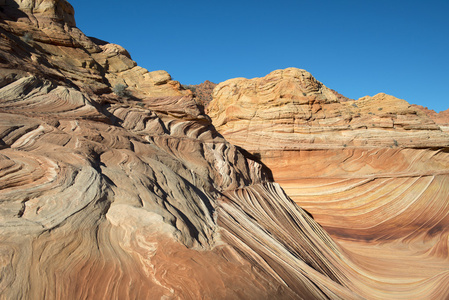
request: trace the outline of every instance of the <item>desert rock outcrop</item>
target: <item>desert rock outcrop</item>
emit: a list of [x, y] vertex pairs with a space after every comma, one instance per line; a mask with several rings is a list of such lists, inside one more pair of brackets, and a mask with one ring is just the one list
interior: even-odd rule
[[[296, 205], [272, 179], [271, 172], [244, 150], [226, 141], [211, 125], [210, 118], [202, 113], [190, 91], [185, 90], [164, 71], [149, 71], [138, 67], [123, 47], [87, 37], [75, 27], [73, 8], [65, 0], [21, 1], [6, 0], [0, 3], [0, 299], [341, 299], [359, 299], [372, 291], [377, 299], [383, 295], [371, 287], [377, 279], [368, 275], [348, 258], [344, 250], [302, 209]], [[448, 286], [448, 277], [439, 277], [440, 286]], [[447, 295], [447, 291], [441, 288], [438, 295]]]
[[422, 111], [437, 124], [439, 125], [441, 129], [447, 132], [449, 132], [449, 109], [442, 111], [438, 113], [433, 110], [427, 108], [419, 105], [412, 105], [416, 108]]
[[207, 80], [202, 83], [197, 85], [191, 85], [183, 86], [187, 89], [191, 90], [198, 103], [202, 106], [205, 107], [212, 101], [212, 95], [214, 88], [218, 85], [214, 83]]
[[316, 80], [308, 71], [292, 68], [274, 71], [265, 77], [250, 80], [242, 78], [232, 79], [218, 85], [214, 91], [214, 99], [208, 107], [208, 113], [217, 129], [232, 142], [253, 152], [279, 149], [292, 150], [321, 148], [325, 149], [346, 147], [387, 147], [391, 146], [416, 147], [441, 147], [448, 146], [448, 135], [441, 133], [440, 127], [419, 110], [415, 109], [405, 101], [385, 94], [379, 94], [373, 97], [365, 97], [358, 100], [341, 102], [335, 93]]
[[[226, 81], [216, 87], [208, 111], [216, 128], [228, 141], [247, 150], [271, 169], [274, 178], [294, 201], [307, 210], [343, 248], [349, 259], [371, 280], [361, 279], [366, 285], [359, 293], [369, 299], [394, 298], [444, 299], [449, 289], [441, 284], [448, 276], [449, 198], [449, 135], [423, 111], [400, 99], [384, 94], [354, 100], [344, 101], [305, 70], [291, 68], [275, 71], [262, 78], [249, 79], [239, 78]], [[359, 287], [360, 281], [354, 280], [355, 285]]]

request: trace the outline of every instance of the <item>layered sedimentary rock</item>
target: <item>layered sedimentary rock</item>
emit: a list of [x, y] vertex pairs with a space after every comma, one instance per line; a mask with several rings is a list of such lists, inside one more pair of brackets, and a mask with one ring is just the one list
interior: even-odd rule
[[[75, 27], [73, 7], [65, 0], [25, 1], [0, 1], [0, 299], [344, 299], [359, 299], [369, 294], [374, 298], [382, 298], [383, 294], [372, 287], [377, 281], [352, 261], [343, 249], [302, 209], [296, 205], [272, 179], [271, 172], [244, 150], [229, 143], [211, 125], [210, 118], [202, 113], [190, 91], [185, 90], [164, 71], [149, 72], [137, 66], [123, 47], [87, 37]], [[446, 295], [447, 290], [426, 291], [423, 296]], [[440, 276], [440, 286], [448, 286], [448, 278]]]
[[441, 283], [448, 279], [449, 255], [448, 250], [449, 224], [449, 135], [421, 110], [400, 99], [384, 94], [361, 98], [356, 101], [343, 101], [305, 70], [290, 68], [275, 71], [262, 78], [249, 79], [237, 78], [219, 84], [214, 91], [214, 99], [208, 107], [208, 113], [218, 131], [229, 141], [247, 150], [271, 169], [274, 178], [294, 201], [307, 210], [343, 248], [347, 259], [356, 265], [352, 270], [369, 277], [352, 281], [360, 294], [369, 299], [394, 298], [406, 299], [445, 298], [449, 289]]
[[439, 147], [448, 145], [447, 135], [441, 133], [440, 127], [419, 110], [415, 109], [405, 101], [385, 94], [379, 94], [373, 97], [365, 97], [355, 101], [340, 102], [339, 98], [330, 90], [304, 70], [290, 68], [275, 71], [263, 78], [250, 80], [242, 78], [232, 79], [222, 83], [214, 90], [214, 101], [208, 106], [208, 113], [217, 129], [234, 143], [254, 152], [279, 149], [294, 150], [313, 148], [332, 149], [344, 146], [367, 147], [398, 147]]
[[145, 96], [153, 97], [164, 96], [181, 96], [189, 93], [179, 89], [179, 83], [171, 80], [170, 75], [164, 71], [156, 71], [150, 72], [138, 66], [123, 47], [96, 39], [91, 39], [85, 36], [75, 25], [73, 8], [68, 2], [51, 0], [41, 1], [19, 1], [5, 0], [2, 6], [1, 39], [0, 48], [2, 52], [1, 63], [9, 66], [9, 74], [4, 73], [0, 87], [16, 78], [25, 77], [28, 73], [73, 84], [88, 92], [96, 94], [104, 94], [111, 91], [118, 84], [128, 86], [128, 91], [135, 97]]
[[433, 110], [427, 108], [419, 105], [412, 105], [416, 108], [422, 111], [437, 124], [439, 125], [441, 129], [447, 132], [449, 132], [449, 109], [438, 113]]

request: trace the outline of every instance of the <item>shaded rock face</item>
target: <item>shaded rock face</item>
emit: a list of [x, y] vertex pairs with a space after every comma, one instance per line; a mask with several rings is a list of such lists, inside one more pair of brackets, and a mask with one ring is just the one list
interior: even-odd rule
[[57, 80], [76, 87], [87, 93], [98, 95], [110, 94], [115, 86], [120, 84], [128, 87], [129, 94], [136, 97], [147, 97], [186, 96], [187, 92], [181, 90], [178, 82], [172, 81], [170, 75], [164, 71], [156, 71], [150, 72], [136, 65], [126, 50], [121, 46], [86, 37], [75, 25], [73, 8], [68, 2], [51, 0], [41, 1], [14, 1], [8, 0], [1, 8], [0, 15], [1, 23], [0, 34], [2, 38], [0, 42], [1, 55], [0, 60], [0, 67], [10, 70], [8, 74], [3, 70], [4, 78], [0, 82], [0, 86], [15, 78], [25, 77], [29, 74], [37, 75], [43, 78]]
[[[204, 115], [189, 91], [184, 90], [164, 71], [151, 72], [139, 67], [122, 47], [87, 37], [75, 27], [72, 7], [65, 1], [2, 1], [0, 9], [0, 294], [2, 299], [335, 299], [360, 299], [363, 289], [353, 283], [358, 280], [358, 267], [350, 263], [345, 253], [307, 213], [295, 204], [272, 179], [271, 172], [242, 149], [227, 142], [213, 127], [208, 116]], [[447, 283], [446, 278], [440, 278], [441, 285]]]
[[5, 0], [5, 5], [8, 6], [17, 8], [27, 14], [36, 16], [39, 23], [39, 27], [43, 28], [53, 23], [66, 24], [70, 26], [76, 26], [74, 15], [74, 10], [70, 3], [64, 0], [60, 0], [56, 1], [52, 0], [23, 0], [17, 1], [9, 0]]
[[248, 79], [240, 78], [229, 80], [218, 85], [213, 92], [214, 100], [208, 105], [208, 113], [218, 131], [230, 142], [248, 150], [271, 169], [274, 178], [294, 201], [309, 212], [341, 246], [352, 269], [362, 277], [351, 281], [353, 290], [369, 299], [396, 298], [426, 299], [447, 297], [449, 290], [447, 286], [449, 261], [448, 243], [449, 229], [449, 136], [444, 130], [441, 120], [436, 124], [432, 116], [400, 99], [384, 94], [344, 101], [304, 70], [292, 68], [273, 72], [262, 78]]

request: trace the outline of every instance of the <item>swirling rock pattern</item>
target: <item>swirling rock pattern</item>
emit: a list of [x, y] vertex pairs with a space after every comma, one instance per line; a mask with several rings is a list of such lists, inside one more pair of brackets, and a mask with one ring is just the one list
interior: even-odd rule
[[236, 78], [219, 84], [214, 91], [214, 99], [207, 109], [218, 131], [229, 141], [246, 149], [270, 168], [274, 178], [294, 201], [309, 212], [338, 243], [347, 264], [338, 268], [350, 280], [349, 289], [368, 299], [445, 299], [449, 293], [448, 284], [449, 193], [449, 136], [444, 130], [441, 119], [437, 124], [422, 111], [402, 100], [384, 94], [341, 102], [330, 90], [304, 70], [290, 68], [275, 71], [263, 78], [248, 79]]
[[[357, 275], [364, 271], [351, 261], [344, 250], [304, 211], [288, 198], [279, 185], [273, 182], [271, 172], [244, 150], [227, 142], [216, 130], [188, 90], [184, 90], [164, 71], [149, 72], [136, 64], [122, 47], [87, 37], [75, 27], [73, 8], [64, 0], [7, 0], [0, 3], [0, 299], [340, 299], [359, 299], [366, 295], [362, 287], [376, 280]], [[117, 84], [128, 85], [127, 92], [121, 96], [112, 92]], [[442, 286], [448, 282], [442, 274], [438, 279]]]

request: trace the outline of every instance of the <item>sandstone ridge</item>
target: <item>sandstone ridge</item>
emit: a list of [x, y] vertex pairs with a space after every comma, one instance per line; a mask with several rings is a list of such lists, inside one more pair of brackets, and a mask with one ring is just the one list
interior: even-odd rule
[[[296, 205], [272, 179], [270, 170], [242, 149], [226, 141], [213, 127], [208, 116], [204, 115], [190, 91], [184, 89], [164, 71], [149, 71], [138, 67], [123, 47], [87, 37], [75, 26], [73, 10], [66, 1], [7, 1], [0, 3], [0, 299], [343, 299], [361, 299], [366, 292], [364, 280], [374, 282], [355, 264], [348, 259], [343, 249], [302, 209]], [[440, 286], [447, 286], [446, 277], [440, 277]]]
[[[207, 108], [216, 128], [228, 141], [248, 150], [272, 170], [274, 178], [294, 201], [309, 212], [343, 248], [348, 258], [357, 264], [371, 279], [376, 278], [376, 283], [363, 279], [365, 286], [360, 293], [368, 299], [447, 298], [448, 288], [442, 286], [440, 280], [447, 277], [449, 258], [447, 249], [449, 211], [448, 207], [449, 153], [449, 135], [444, 130], [444, 122], [419, 108], [392, 96], [381, 94], [356, 100], [342, 101], [304, 70], [291, 68], [275, 71], [262, 78], [249, 79], [237, 78], [219, 84], [214, 91], [214, 98]], [[359, 287], [363, 286], [356, 280], [354, 284]]]
[[441, 128], [423, 113], [403, 100], [384, 94], [341, 102], [333, 92], [317, 80], [308, 71], [292, 68], [275, 71], [262, 78], [250, 79], [239, 78], [226, 81], [218, 85], [214, 91], [213, 100], [208, 107], [208, 112], [218, 130], [234, 143], [252, 151], [258, 151], [257, 147], [263, 144], [263, 150], [271, 149], [275, 150], [281, 147], [286, 150], [295, 150], [313, 148], [323, 148], [396, 146], [415, 147], [448, 146], [447, 140], [448, 135], [441, 132]]
[[[24, 77], [29, 73], [44, 78], [57, 80], [72, 84], [87, 93], [104, 96], [111, 93], [116, 85], [121, 84], [128, 87], [128, 92], [137, 97], [182, 96], [190, 93], [181, 89], [179, 83], [171, 80], [170, 75], [164, 71], [156, 71], [150, 72], [138, 66], [131, 58], [128, 52], [121, 46], [86, 37], [75, 25], [74, 14], [72, 6], [64, 0], [56, 1], [52, 0], [40, 1], [14, 1], [8, 0], [2, 7], [0, 14], [2, 21], [1, 31], [2, 39], [0, 46], [3, 54], [1, 63], [7, 63], [11, 70], [9, 76], [4, 76], [3, 81], [10, 81], [14, 78]], [[0, 81], [0, 86], [6, 84]]]

